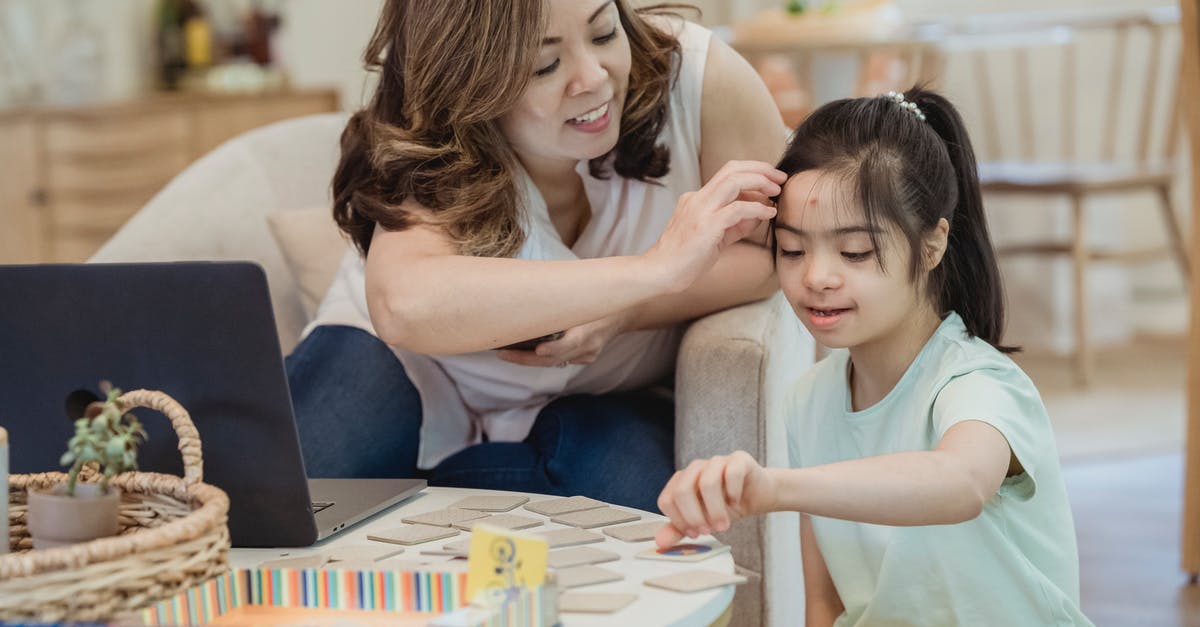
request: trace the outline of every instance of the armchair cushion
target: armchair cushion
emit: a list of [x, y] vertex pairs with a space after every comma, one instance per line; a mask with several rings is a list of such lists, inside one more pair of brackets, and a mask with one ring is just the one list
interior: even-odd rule
[[345, 251], [350, 244], [342, 236], [331, 216], [330, 207], [319, 206], [290, 211], [279, 211], [269, 214], [266, 218], [271, 233], [297, 286], [306, 321], [312, 319], [334, 279]]
[[[685, 335], [678, 358], [676, 380], [676, 463], [681, 467], [693, 460], [744, 449], [766, 466], [788, 466], [786, 434], [781, 408], [786, 389], [815, 362], [816, 346], [779, 291], [771, 298], [704, 317], [693, 324]], [[738, 624], [792, 625], [804, 611], [802, 572], [799, 557], [799, 519], [796, 513], [775, 513], [766, 517], [739, 521], [719, 538], [732, 546], [735, 561], [750, 577], [750, 583], [738, 589], [733, 613]]]
[[342, 112], [301, 117], [268, 125], [234, 138], [196, 161], [171, 181], [113, 236], [89, 261], [96, 262], [203, 260], [251, 260], [262, 265], [267, 275], [280, 343], [285, 354], [291, 351], [307, 321], [298, 288], [279, 249], [272, 240], [266, 218], [269, 213], [330, 204], [329, 184], [339, 156], [339, 138], [348, 116]]

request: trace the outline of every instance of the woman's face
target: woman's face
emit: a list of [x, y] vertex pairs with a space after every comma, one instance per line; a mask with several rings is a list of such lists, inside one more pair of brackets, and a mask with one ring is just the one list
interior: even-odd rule
[[568, 161], [575, 162], [602, 156], [614, 148], [619, 136], [620, 118], [628, 85], [631, 64], [630, 45], [621, 24], [615, 0], [548, 0], [549, 20], [531, 83], [513, 110], [500, 119], [501, 130], [526, 166], [541, 162]]

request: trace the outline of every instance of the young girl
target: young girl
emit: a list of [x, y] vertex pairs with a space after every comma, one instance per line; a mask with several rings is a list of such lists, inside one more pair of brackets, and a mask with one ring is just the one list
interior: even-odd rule
[[791, 468], [763, 468], [746, 452], [694, 462], [671, 478], [658, 501], [670, 521], [657, 537], [660, 546], [728, 528], [737, 518], [777, 511], [801, 511], [801, 545], [809, 625], [1090, 625], [1079, 609], [1078, 559], [1073, 524], [1048, 416], [1032, 381], [1004, 354], [1016, 350], [1000, 344], [1004, 318], [1003, 292], [985, 221], [972, 147], [958, 113], [942, 96], [916, 88], [906, 93], [834, 102], [817, 110], [797, 131], [778, 168], [790, 176], [779, 197], [774, 229], [777, 271], [788, 302], [817, 341], [834, 350], [796, 383], [786, 414]]

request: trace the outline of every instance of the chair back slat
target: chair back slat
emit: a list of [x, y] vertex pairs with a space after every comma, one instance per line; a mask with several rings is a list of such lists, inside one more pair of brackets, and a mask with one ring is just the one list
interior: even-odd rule
[[1021, 157], [1028, 161], [1032, 161], [1036, 154], [1034, 119], [1034, 111], [1029, 62], [1029, 52], [1027, 48], [1018, 48], [1015, 53], [1016, 91]]
[[1116, 150], [1116, 140], [1118, 133], [1123, 87], [1123, 82], [1128, 40], [1129, 23], [1122, 22], [1117, 24], [1112, 52], [1112, 70], [1108, 101], [1105, 118], [1106, 122], [1102, 129], [1103, 135], [1103, 142], [1101, 150], [1101, 158], [1107, 161], [1115, 160]]
[[[860, 95], [866, 95], [867, 88], [870, 77], [866, 71], [859, 71], [853, 93]], [[857, 58], [858, 68], [866, 68], [870, 66], [873, 51], [866, 49], [858, 51]]]
[[1077, 49], [1073, 46], [1063, 46], [1062, 51], [1063, 92], [1061, 97], [1062, 109], [1062, 121], [1059, 125], [1061, 136], [1061, 152], [1064, 160], [1070, 162], [1074, 160], [1076, 152], [1076, 102], [1078, 97], [1077, 92]]
[[1163, 32], [1161, 27], [1151, 25], [1148, 34], [1150, 40], [1148, 54], [1148, 68], [1144, 75], [1142, 92], [1145, 96], [1143, 100], [1137, 139], [1137, 157], [1140, 162], [1145, 162], [1149, 157], [1152, 124], [1157, 108], [1159, 63], [1162, 59], [1163, 37]]
[[921, 72], [919, 79], [922, 83], [937, 87], [942, 81], [943, 73], [945, 69], [944, 56], [932, 47], [923, 47], [920, 54]]
[[985, 50], [976, 50], [971, 53], [975, 76], [975, 82], [979, 92], [979, 99], [982, 119], [989, 122], [984, 124], [987, 141], [987, 154], [992, 158], [997, 158], [1003, 153], [1000, 143], [995, 104], [992, 93], [989, 66]]
[[[1176, 68], [1167, 74], [1171, 78], [1170, 101], [1170, 111], [1165, 130], [1166, 135], [1163, 144], [1163, 156], [1169, 161], [1178, 155], [1179, 138], [1182, 133], [1182, 118], [1180, 104], [1183, 97], [1180, 87], [1183, 76], [1183, 64], [1177, 61]], [[1193, 181], [1193, 185], [1200, 185], [1200, 181]]]
[[911, 48], [900, 51], [897, 55], [899, 62], [903, 64], [903, 76], [900, 87], [902, 89], [907, 89], [911, 86], [919, 82], [921, 73], [920, 62], [921, 56], [919, 52]]
[[946, 58], [965, 70], [974, 99], [979, 127], [971, 130], [981, 138], [981, 159], [1000, 160], [1083, 162], [1156, 161], [1162, 156], [1170, 159], [1178, 152], [1180, 132], [1177, 71], [1178, 41], [1178, 7], [992, 14], [964, 19], [949, 29]]

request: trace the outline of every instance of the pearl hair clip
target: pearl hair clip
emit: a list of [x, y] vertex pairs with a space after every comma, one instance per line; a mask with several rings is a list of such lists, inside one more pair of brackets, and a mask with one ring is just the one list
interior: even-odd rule
[[926, 117], [915, 103], [906, 100], [904, 95], [901, 93], [893, 91], [889, 91], [886, 95], [886, 97], [892, 100], [904, 109], [910, 111], [922, 121], [926, 121]]

